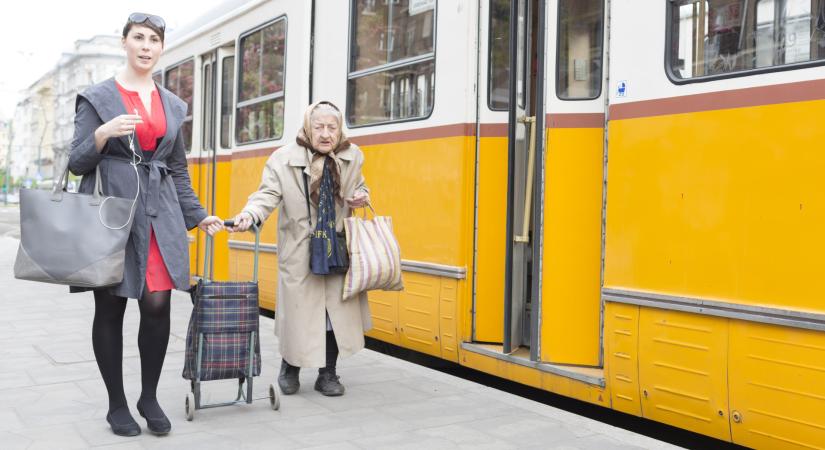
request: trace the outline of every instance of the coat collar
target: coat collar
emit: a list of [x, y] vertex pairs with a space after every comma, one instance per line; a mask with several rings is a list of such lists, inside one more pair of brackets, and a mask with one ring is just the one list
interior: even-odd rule
[[[109, 121], [118, 116], [127, 113], [120, 92], [117, 87], [114, 76], [98, 84], [91, 86], [79, 95], [89, 101], [104, 123]], [[167, 124], [167, 131], [155, 152], [155, 158], [164, 158], [174, 142], [178, 135], [178, 131], [186, 116], [186, 104], [169, 91], [161, 86], [156, 86], [162, 101]], [[117, 138], [128, 151], [128, 136]], [[135, 138], [136, 149], [141, 152], [139, 144]]]
[[[297, 144], [297, 143], [293, 143], [282, 150], [290, 151], [288, 164], [293, 167], [307, 167], [312, 156], [312, 152], [308, 149]], [[341, 151], [337, 154], [338, 158], [345, 161], [352, 161], [356, 154], [355, 149], [355, 145], [351, 144], [349, 148]]]

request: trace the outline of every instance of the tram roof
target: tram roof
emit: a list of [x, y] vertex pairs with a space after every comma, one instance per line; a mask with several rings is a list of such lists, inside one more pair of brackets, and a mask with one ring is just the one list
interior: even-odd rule
[[236, 15], [241, 11], [266, 0], [225, 0], [225, 1], [208, 10], [193, 20], [175, 29], [171, 30], [166, 39], [167, 43], [167, 49], [175, 48], [185, 43], [192, 38], [218, 26]]

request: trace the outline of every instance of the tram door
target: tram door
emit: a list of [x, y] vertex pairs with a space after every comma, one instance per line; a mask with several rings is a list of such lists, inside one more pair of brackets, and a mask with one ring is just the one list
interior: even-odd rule
[[[214, 51], [200, 56], [200, 91], [197, 95], [201, 98], [200, 125], [194, 129], [200, 130], [200, 139], [193, 139], [193, 153], [196, 152], [197, 172], [196, 192], [202, 204], [210, 215], [214, 214], [215, 204], [214, 194], [215, 178], [215, 142], [213, 133], [215, 121], [214, 107], [216, 94], [216, 86], [215, 69], [217, 58]], [[206, 235], [203, 231], [198, 230], [197, 252], [195, 273], [199, 276], [204, 276], [204, 265], [206, 254]]]
[[[221, 196], [227, 194], [219, 189], [217, 183], [219, 167], [218, 163], [219, 155], [231, 149], [232, 123], [232, 101], [234, 78], [234, 47], [221, 48], [201, 56], [201, 92], [200, 137], [198, 151], [198, 180], [197, 187], [200, 200], [210, 215], [224, 216], [225, 212], [219, 210], [220, 205], [227, 202]], [[225, 251], [227, 237], [225, 233], [220, 233], [215, 238], [209, 252], [214, 254], [214, 263], [210, 269], [209, 278], [224, 278], [228, 273], [228, 264]], [[199, 231], [198, 252], [196, 274], [203, 276], [206, 253], [206, 234]]]
[[545, 2], [538, 0], [518, 0], [511, 2], [510, 27], [510, 86], [508, 132], [508, 185], [507, 230], [503, 351], [507, 353], [520, 353], [531, 347], [530, 358], [536, 360], [536, 353], [531, 344], [537, 340], [537, 314], [533, 314], [533, 307], [537, 302], [538, 290], [533, 273], [533, 259], [534, 247], [533, 224], [537, 205], [535, 188], [538, 156], [536, 111], [543, 93], [537, 86], [536, 70], [543, 65], [536, 48], [543, 38], [539, 24], [539, 12]]

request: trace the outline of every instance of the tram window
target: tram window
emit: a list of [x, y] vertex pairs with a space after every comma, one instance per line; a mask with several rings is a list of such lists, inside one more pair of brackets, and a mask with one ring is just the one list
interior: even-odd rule
[[193, 110], [194, 70], [194, 60], [190, 59], [171, 68], [165, 72], [165, 87], [185, 102], [187, 106], [187, 115], [181, 127], [181, 131], [184, 141], [184, 148], [188, 153], [191, 149], [193, 123]]
[[220, 144], [223, 149], [230, 148], [231, 144], [231, 130], [233, 107], [232, 103], [234, 94], [234, 66], [235, 56], [223, 57], [222, 70], [221, 109], [221, 117]]
[[488, 89], [488, 105], [491, 110], [507, 110], [509, 105], [509, 89], [510, 19], [510, 0], [492, 0], [490, 4], [488, 71], [489, 78]]
[[602, 78], [603, 30], [604, 5], [602, 0], [561, 0], [559, 5], [557, 81], [556, 85], [557, 95], [562, 100], [596, 99], [601, 93]]
[[283, 134], [284, 108], [284, 77], [286, 29], [286, 19], [282, 18], [257, 30], [242, 36], [240, 40], [240, 74], [238, 78], [238, 102], [236, 114], [235, 136], [237, 144], [244, 144], [280, 138]]
[[347, 117], [349, 125], [358, 126], [427, 117], [433, 109], [434, 81], [435, 0], [354, 0], [352, 11], [350, 71], [348, 75]]
[[154, 82], [158, 85], [163, 85], [163, 78], [162, 71], [158, 71], [154, 73], [153, 73], [152, 77]]
[[825, 0], [679, 0], [670, 5], [670, 45], [669, 68], [672, 77], [679, 79], [691, 79], [814, 61], [825, 59]]

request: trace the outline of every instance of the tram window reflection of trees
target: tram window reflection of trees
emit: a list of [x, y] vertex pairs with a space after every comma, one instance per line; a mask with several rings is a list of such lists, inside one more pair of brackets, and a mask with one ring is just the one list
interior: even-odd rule
[[[284, 64], [287, 22], [284, 17], [260, 29], [241, 37], [240, 44], [240, 54], [241, 60], [239, 80], [238, 102], [236, 116], [236, 140], [238, 144], [250, 143], [280, 138], [283, 134], [284, 108]], [[222, 112], [222, 121], [225, 116]]]

